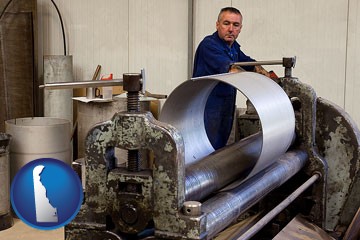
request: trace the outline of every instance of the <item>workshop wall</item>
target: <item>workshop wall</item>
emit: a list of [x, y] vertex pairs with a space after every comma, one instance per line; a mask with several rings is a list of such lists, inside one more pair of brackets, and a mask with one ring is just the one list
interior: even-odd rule
[[[104, 1], [92, 0], [54, 0], [62, 15], [65, 28], [68, 47], [68, 54], [73, 55], [74, 73], [74, 79], [78, 81], [91, 79], [98, 63], [102, 66], [100, 76], [110, 73], [114, 73], [114, 78], [122, 78], [122, 74], [128, 72], [140, 72], [141, 68], [145, 68], [147, 80], [146, 85], [147, 90], [153, 93], [167, 94], [187, 78], [188, 74], [188, 50], [188, 1], [169, 0], [108, 0]], [[42, 42], [40, 41], [41, 55], [63, 54], [63, 43], [59, 18], [55, 9], [51, 2], [47, 0], [38, 0], [39, 25]]]
[[[356, 0], [339, 0], [335, 1], [321, 0], [314, 1], [310, 0], [297, 1], [293, 0], [276, 0], [271, 1], [265, 0], [225, 0], [219, 1], [197, 0], [195, 5], [194, 50], [205, 35], [215, 32], [215, 22], [220, 8], [226, 6], [233, 6], [238, 8], [244, 16], [243, 27], [238, 39], [244, 52], [258, 60], [279, 60], [284, 57], [297, 56], [297, 64], [292, 74], [300, 80], [311, 85], [315, 90], [318, 96], [325, 98], [344, 108], [360, 127], [360, 111], [356, 104], [360, 102], [360, 73], [355, 66], [360, 66], [360, 17], [360, 3]], [[279, 76], [283, 76], [283, 67], [271, 66], [264, 66], [269, 70], [274, 70]]]
[[360, 101], [360, 73], [359, 69], [360, 63], [360, 2], [356, 0], [350, 0], [349, 3], [348, 30], [346, 67], [345, 102], [345, 108], [355, 121], [360, 128], [360, 109], [359, 105]]
[[[314, 1], [308, 0], [299, 1], [295, 0], [195, 0], [108, 0], [104, 1], [90, 0], [55, 0], [62, 14], [68, 43], [68, 53], [73, 55], [75, 80], [90, 80], [98, 63], [103, 66], [102, 74], [113, 72], [115, 78], [121, 77], [123, 72], [138, 72], [145, 67], [148, 79], [147, 89], [154, 93], [169, 94], [175, 87], [188, 78], [191, 71], [187, 64], [192, 62], [194, 51], [203, 37], [215, 31], [215, 22], [220, 8], [231, 5], [240, 9], [244, 16], [244, 25], [238, 40], [246, 53], [258, 60], [278, 60], [285, 56], [297, 56], [297, 62], [293, 75], [312, 86], [320, 97], [326, 98], [344, 108], [360, 126], [360, 113], [356, 105], [360, 100], [360, 74], [356, 67], [360, 65], [360, 3], [356, 0], [339, 0], [335, 1], [321, 0]], [[49, 0], [38, 0], [40, 42], [41, 54], [63, 54], [62, 40], [60, 24], [57, 13]], [[274, 70], [280, 77], [284, 74], [281, 66], [265, 66], [269, 70]], [[191, 19], [191, 9], [193, 13], [193, 23]]]

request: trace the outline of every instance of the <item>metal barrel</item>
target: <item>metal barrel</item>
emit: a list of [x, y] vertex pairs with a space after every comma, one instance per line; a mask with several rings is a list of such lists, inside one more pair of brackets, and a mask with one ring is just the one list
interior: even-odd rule
[[0, 133], [0, 181], [1, 185], [0, 190], [0, 231], [9, 228], [13, 225], [13, 222], [10, 211], [10, 182], [9, 149], [11, 139], [11, 135], [4, 133]]
[[290, 151], [279, 157], [270, 167], [266, 168], [239, 185], [220, 192], [202, 204], [202, 211], [207, 214], [207, 224], [206, 228], [208, 232], [208, 237], [212, 237], [234, 221], [234, 220], [269, 193], [276, 188], [280, 186], [297, 173], [305, 164], [308, 159], [307, 152], [300, 150]]
[[72, 161], [71, 154], [71, 145], [70, 141], [71, 137], [71, 125], [69, 120], [57, 118], [39, 117], [32, 118], [20, 118], [8, 120], [5, 123], [6, 133], [12, 135], [12, 140], [10, 144], [10, 160], [11, 178], [12, 180], [20, 168], [30, 161], [41, 158], [52, 158], [60, 160], [70, 165]]
[[228, 146], [214, 152], [200, 161], [199, 161], [186, 167], [185, 192], [186, 200], [199, 201], [228, 184], [238, 179], [244, 179], [253, 167], [260, 155], [262, 144], [262, 137], [261, 133], [257, 133]]

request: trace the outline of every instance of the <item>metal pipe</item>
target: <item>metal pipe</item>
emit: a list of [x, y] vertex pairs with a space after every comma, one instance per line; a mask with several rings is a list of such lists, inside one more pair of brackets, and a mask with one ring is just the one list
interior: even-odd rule
[[251, 238], [252, 237], [267, 224], [282, 211], [291, 203], [302, 193], [319, 179], [320, 175], [317, 172], [304, 183], [278, 205], [267, 214], [261, 219], [242, 235], [238, 238], [236, 239], [239, 240], [246, 240]]
[[259, 172], [243, 183], [230, 189], [220, 192], [202, 204], [202, 209], [207, 215], [207, 220], [206, 229], [210, 238], [222, 230], [235, 220], [239, 216], [252, 206], [259, 201], [270, 192], [284, 183], [291, 177], [297, 173], [305, 164], [308, 158], [307, 152], [300, 150], [294, 150], [286, 153], [279, 157], [276, 162], [267, 168]]
[[247, 62], [236, 62], [231, 65], [235, 66], [233, 65], [238, 66], [249, 66], [266, 65], [283, 65], [283, 60], [271, 60], [267, 61], [263, 61]]
[[262, 144], [262, 133], [258, 133], [245, 138], [238, 142], [217, 151], [197, 162], [188, 166], [186, 169], [185, 190], [185, 196], [186, 200], [199, 201], [201, 200], [210, 194], [222, 188], [228, 184], [240, 178], [244, 179], [255, 164], [260, 155]]
[[61, 82], [48, 84], [40, 85], [39, 88], [42, 89], [42, 88], [47, 89], [66, 89], [83, 88], [94, 87], [113, 86], [122, 86], [123, 84], [123, 79], [115, 79], [111, 80], [104, 81], [100, 80], [96, 80], [92, 81], [93, 80], [88, 81], [68, 82]]
[[[44, 92], [44, 117], [62, 118], [69, 120], [71, 125], [73, 125], [73, 101], [72, 99], [73, 95], [73, 91], [69, 89], [62, 91], [55, 91], [48, 89]], [[44, 84], [54, 84], [58, 83], [63, 80], [66, 79], [68, 83], [73, 81], [73, 57], [70, 55], [65, 56], [61, 55], [48, 55], [44, 57]]]
[[232, 64], [232, 65], [239, 66], [249, 66], [266, 65], [281, 65], [286, 68], [291, 70], [291, 68], [294, 68], [296, 63], [296, 57], [285, 57], [281, 60], [274, 60], [264, 61], [246, 62], [237, 62]]

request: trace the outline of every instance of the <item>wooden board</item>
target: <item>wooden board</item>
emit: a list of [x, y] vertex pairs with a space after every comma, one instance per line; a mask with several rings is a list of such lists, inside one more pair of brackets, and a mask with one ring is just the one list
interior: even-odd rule
[[290, 223], [286, 225], [284, 229], [283, 229], [272, 239], [275, 240], [282, 240], [286, 239], [297, 240], [335, 240], [335, 239], [331, 237], [322, 229], [315, 225], [316, 224], [311, 223], [299, 215], [297, 215]]

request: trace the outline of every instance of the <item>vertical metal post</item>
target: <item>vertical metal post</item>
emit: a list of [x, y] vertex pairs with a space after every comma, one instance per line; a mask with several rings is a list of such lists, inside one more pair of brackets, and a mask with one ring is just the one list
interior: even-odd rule
[[292, 68], [296, 67], [295, 66], [296, 61], [296, 57], [286, 57], [288, 58], [283, 58], [283, 66], [285, 69], [285, 77], [290, 77], [288, 78], [292, 77]]

